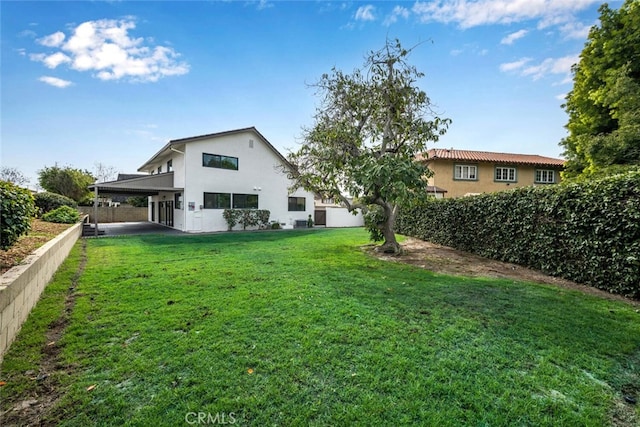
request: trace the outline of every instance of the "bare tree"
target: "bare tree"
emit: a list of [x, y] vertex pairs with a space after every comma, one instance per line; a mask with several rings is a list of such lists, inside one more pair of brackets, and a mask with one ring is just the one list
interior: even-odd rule
[[119, 171], [116, 167], [106, 165], [100, 162], [94, 162], [94, 172], [93, 174], [96, 178], [98, 182], [103, 182], [112, 181], [116, 179]]
[[0, 180], [12, 183], [19, 186], [26, 186], [31, 181], [25, 175], [16, 168], [4, 166], [0, 167]]

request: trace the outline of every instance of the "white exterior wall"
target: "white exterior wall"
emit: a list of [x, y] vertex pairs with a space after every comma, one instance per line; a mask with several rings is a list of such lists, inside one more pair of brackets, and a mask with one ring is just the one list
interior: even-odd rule
[[[184, 155], [175, 151], [171, 153], [175, 187], [184, 188], [183, 199], [183, 209], [174, 209], [174, 228], [189, 232], [225, 231], [228, 227], [222, 215], [224, 209], [204, 209], [204, 193], [258, 194], [258, 209], [266, 209], [270, 211], [270, 220], [291, 225], [297, 220], [305, 220], [314, 214], [314, 195], [301, 189], [288, 195], [289, 180], [279, 167], [282, 163], [281, 159], [263, 140], [259, 135], [250, 130], [243, 132], [217, 136], [207, 139], [189, 141], [177, 147]], [[238, 171], [202, 166], [202, 153], [238, 157]], [[305, 197], [305, 211], [288, 212], [288, 199], [290, 197]], [[158, 221], [158, 202], [164, 200], [173, 200], [173, 193], [163, 193], [149, 199], [155, 203], [155, 220]], [[149, 170], [156, 170], [161, 164], [165, 172], [168, 157], [161, 157], [157, 163], [149, 165]], [[190, 201], [196, 207], [192, 210], [188, 210]], [[233, 229], [243, 229], [240, 224]], [[149, 217], [151, 220], [151, 208], [149, 208]], [[252, 148], [249, 141], [253, 141]]]
[[354, 215], [345, 208], [327, 207], [326, 210], [326, 227], [332, 227], [336, 228], [343, 227], [359, 227], [364, 225], [364, 219], [361, 211], [357, 210], [357, 215]]

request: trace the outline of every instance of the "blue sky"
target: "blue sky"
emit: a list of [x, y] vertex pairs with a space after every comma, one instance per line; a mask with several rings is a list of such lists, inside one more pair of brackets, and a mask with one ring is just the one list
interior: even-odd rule
[[[599, 0], [427, 0], [410, 2], [232, 1], [137, 2], [117, 1], [65, 2], [1, 1], [1, 165], [17, 168], [36, 185], [38, 169], [56, 164], [92, 170], [97, 162], [131, 174], [169, 140], [255, 125], [283, 154], [300, 144], [301, 128], [311, 126], [319, 99], [310, 85], [335, 66], [347, 73], [361, 66], [367, 53], [382, 47], [387, 39], [398, 38], [406, 48], [418, 45], [409, 59], [426, 76], [418, 83], [430, 97], [438, 114], [454, 121], [438, 147], [560, 156], [567, 117], [560, 104], [572, 85], [570, 68], [582, 50], [590, 26], [597, 23]], [[610, 1], [608, 5], [617, 9], [622, 1]]]

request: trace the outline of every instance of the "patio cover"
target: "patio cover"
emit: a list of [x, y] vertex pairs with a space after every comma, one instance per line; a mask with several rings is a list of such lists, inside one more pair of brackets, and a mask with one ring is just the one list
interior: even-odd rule
[[160, 192], [181, 192], [185, 189], [173, 187], [173, 172], [164, 173], [151, 175], [122, 180], [99, 183], [89, 186], [89, 190], [102, 194], [116, 194], [139, 195], [156, 195]]

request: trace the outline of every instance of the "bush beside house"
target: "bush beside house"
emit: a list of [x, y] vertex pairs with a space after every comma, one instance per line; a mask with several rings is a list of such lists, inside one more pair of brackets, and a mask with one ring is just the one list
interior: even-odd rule
[[42, 218], [44, 221], [57, 223], [72, 224], [79, 221], [80, 217], [79, 213], [76, 209], [69, 206], [62, 206], [43, 215]]
[[29, 231], [31, 225], [31, 221], [35, 214], [35, 208], [33, 196], [29, 190], [17, 186], [8, 182], [0, 181], [0, 249], [6, 250], [16, 242], [18, 238]]
[[640, 172], [630, 172], [598, 180], [550, 187], [530, 187], [464, 198], [431, 200], [403, 208], [396, 225], [399, 233], [415, 237], [498, 260], [520, 264], [587, 285], [634, 298], [640, 298], [640, 176]]

